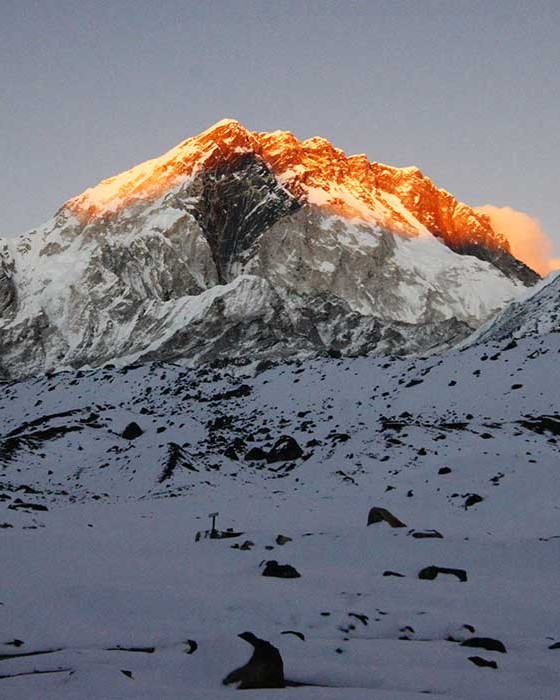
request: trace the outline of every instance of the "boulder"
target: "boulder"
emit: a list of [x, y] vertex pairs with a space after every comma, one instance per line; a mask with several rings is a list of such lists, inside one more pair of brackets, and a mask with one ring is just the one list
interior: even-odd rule
[[276, 560], [270, 560], [266, 562], [262, 575], [267, 577], [290, 578], [298, 578], [302, 575], [292, 566], [287, 564], [280, 565]]
[[272, 463], [284, 461], [292, 461], [301, 458], [304, 454], [302, 449], [296, 440], [290, 436], [283, 436], [278, 439], [269, 452], [266, 458], [269, 463]]
[[236, 684], [239, 689], [285, 688], [283, 662], [279, 650], [267, 641], [257, 638], [252, 632], [244, 632], [238, 636], [252, 646], [254, 650], [250, 660], [243, 666], [229, 673], [223, 681], [224, 685]]
[[482, 637], [474, 637], [462, 642], [460, 646], [475, 648], [480, 648], [491, 651], [502, 653], [507, 653], [506, 647], [500, 640]]
[[134, 440], [141, 436], [144, 432], [137, 423], [133, 421], [127, 425], [121, 435], [125, 439], [130, 440]]
[[418, 579], [435, 580], [439, 574], [455, 575], [461, 582], [467, 582], [467, 574], [465, 570], [452, 568], [440, 567], [432, 565], [421, 570], [418, 574]]
[[381, 522], [386, 522], [391, 528], [399, 528], [406, 527], [406, 524], [401, 521], [388, 510], [381, 507], [372, 507], [369, 512], [368, 517], [367, 525], [369, 525]]

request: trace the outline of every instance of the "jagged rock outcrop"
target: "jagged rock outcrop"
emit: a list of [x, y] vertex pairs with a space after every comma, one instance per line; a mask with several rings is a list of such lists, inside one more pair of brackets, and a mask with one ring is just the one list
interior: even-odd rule
[[32, 232], [0, 244], [0, 377], [13, 378], [62, 367], [98, 366], [110, 361], [126, 363], [140, 359], [178, 359], [194, 363], [220, 361], [246, 362], [319, 354], [419, 353], [458, 343], [538, 277], [510, 255], [507, 241], [491, 227], [489, 219], [458, 202], [414, 168], [394, 169], [359, 156], [347, 156], [320, 137], [301, 142], [288, 132], [252, 133], [233, 120], [224, 120], [199, 136], [188, 139], [166, 154], [105, 181], [66, 203], [49, 223]]

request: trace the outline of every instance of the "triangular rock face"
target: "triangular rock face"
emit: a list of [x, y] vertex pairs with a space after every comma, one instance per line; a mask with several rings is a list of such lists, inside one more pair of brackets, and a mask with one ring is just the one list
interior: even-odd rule
[[507, 241], [493, 230], [487, 217], [472, 211], [423, 176], [417, 168], [393, 168], [356, 156], [349, 157], [322, 138], [300, 141], [288, 132], [251, 133], [235, 120], [224, 120], [200, 135], [186, 140], [164, 155], [103, 182], [66, 203], [51, 222], [31, 233], [0, 243], [0, 372], [8, 379], [55, 368], [162, 358], [197, 362], [220, 361], [250, 362], [316, 354], [424, 353], [459, 341], [539, 277], [510, 255]]

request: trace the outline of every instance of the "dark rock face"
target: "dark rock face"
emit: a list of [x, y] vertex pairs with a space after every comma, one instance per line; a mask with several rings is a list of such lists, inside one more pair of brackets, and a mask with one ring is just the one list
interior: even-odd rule
[[223, 681], [224, 685], [238, 684], [237, 688], [243, 689], [284, 688], [285, 684], [283, 663], [281, 655], [278, 649], [268, 642], [258, 638], [252, 632], [244, 632], [238, 636], [253, 647], [253, 654], [247, 664], [229, 673]]
[[233, 270], [236, 263], [246, 262], [250, 257], [251, 250], [261, 234], [269, 228], [280, 218], [296, 210], [301, 206], [297, 200], [278, 184], [274, 176], [261, 159], [254, 154], [245, 154], [234, 160], [224, 163], [214, 170], [200, 175], [193, 185], [194, 194], [199, 196], [198, 203], [192, 210], [210, 247], [221, 285], [231, 281], [235, 274]]
[[300, 578], [301, 574], [292, 566], [287, 564], [282, 565], [274, 560], [267, 561], [264, 569], [262, 575], [267, 577], [288, 578]]
[[6, 249], [0, 244], [0, 318], [5, 317], [15, 310], [16, 302], [16, 289], [12, 278], [14, 271], [14, 262]]

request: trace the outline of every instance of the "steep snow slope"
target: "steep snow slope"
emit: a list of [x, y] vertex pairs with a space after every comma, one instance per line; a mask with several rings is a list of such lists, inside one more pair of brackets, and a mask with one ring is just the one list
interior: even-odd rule
[[499, 341], [512, 336], [516, 338], [528, 336], [537, 336], [560, 332], [560, 273], [554, 272], [536, 287], [517, 301], [509, 304], [497, 318], [485, 325], [479, 331], [470, 341]]
[[343, 154], [321, 138], [300, 142], [288, 133], [254, 134], [228, 119], [163, 155], [106, 181], [66, 203], [51, 221], [33, 232], [0, 243], [0, 377], [17, 378], [56, 368], [98, 366], [125, 358], [183, 359], [193, 364], [211, 360], [276, 359], [286, 357], [337, 354], [351, 355], [423, 352], [458, 342], [537, 280], [538, 276], [510, 255], [507, 241], [493, 230], [488, 220], [436, 187], [415, 168], [398, 169]]
[[[257, 374], [235, 375], [226, 369], [193, 369], [162, 363], [54, 375], [5, 385], [0, 400], [0, 523], [0, 555], [3, 569], [0, 593], [0, 693], [11, 699], [140, 698], [221, 698], [232, 693], [220, 681], [249, 657], [249, 648], [236, 635], [248, 629], [273, 643], [282, 653], [287, 678], [305, 685], [280, 691], [253, 691], [252, 697], [418, 700], [428, 693], [452, 700], [550, 700], [558, 698], [560, 622], [556, 606], [560, 548], [558, 475], [560, 424], [557, 391], [560, 334], [549, 333], [475, 346], [428, 359], [320, 359], [262, 368]], [[217, 527], [243, 533], [238, 538], [195, 541], [195, 534], [208, 528], [210, 512], [219, 512]], [[302, 576], [294, 580], [262, 577], [264, 560], [293, 564]], [[264, 459], [282, 435], [294, 438], [304, 451], [277, 461]], [[386, 507], [407, 526], [393, 530], [385, 522], [366, 526], [370, 507]], [[441, 573], [433, 580], [418, 579], [419, 571], [431, 565], [465, 570], [467, 582]], [[496, 639], [504, 643], [507, 654], [459, 644], [475, 636]], [[498, 668], [478, 667], [469, 657], [495, 662]], [[134, 420], [142, 433], [122, 432]], [[436, 529], [442, 537], [417, 537]], [[278, 545], [279, 533], [292, 539]]]

